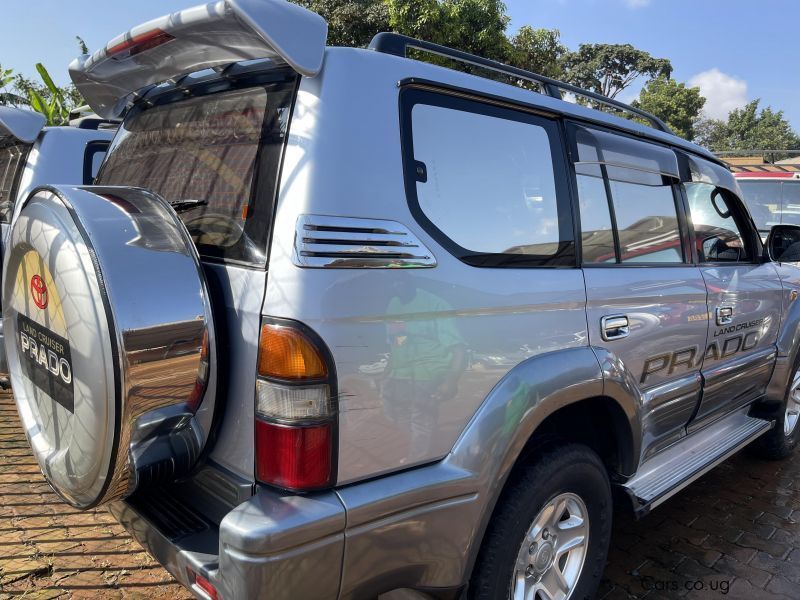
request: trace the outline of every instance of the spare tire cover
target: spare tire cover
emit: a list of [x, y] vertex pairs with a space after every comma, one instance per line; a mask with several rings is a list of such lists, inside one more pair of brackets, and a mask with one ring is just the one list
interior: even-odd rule
[[177, 215], [163, 199], [142, 189], [128, 188], [52, 186], [36, 190], [26, 201], [11, 231], [4, 264], [3, 311], [11, 383], [23, 426], [39, 465], [53, 489], [72, 505], [83, 509], [126, 496], [152, 478], [154, 470], [174, 479], [191, 468], [208, 438], [213, 417], [215, 370], [211, 309], [206, 285], [193, 242]]

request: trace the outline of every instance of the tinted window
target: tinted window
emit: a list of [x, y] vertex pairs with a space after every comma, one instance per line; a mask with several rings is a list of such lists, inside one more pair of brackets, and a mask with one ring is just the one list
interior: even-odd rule
[[17, 143], [13, 138], [0, 138], [0, 222], [9, 223], [13, 213], [15, 198], [20, 177], [30, 145]]
[[[193, 238], [201, 255], [260, 264], [265, 262], [267, 237], [271, 218], [271, 209], [283, 145], [287, 131], [293, 86], [282, 85], [265, 88], [260, 87], [208, 95], [133, 112], [125, 121], [114, 141], [97, 180], [97, 184], [138, 186], [153, 190], [175, 206]], [[256, 172], [263, 192], [261, 200], [255, 190]]]
[[417, 196], [420, 207], [427, 217], [459, 245], [473, 251], [485, 253], [554, 253], [559, 241], [558, 213], [553, 165], [548, 136], [544, 129], [535, 125], [421, 104], [414, 107], [412, 115], [413, 123], [415, 160], [423, 162], [427, 170], [427, 182], [417, 181]]
[[696, 241], [698, 257], [701, 262], [745, 262], [750, 260], [742, 233], [742, 229], [736, 221], [735, 206], [728, 193], [711, 184], [705, 183], [689, 183], [685, 184]]
[[749, 211], [759, 230], [767, 231], [774, 225], [781, 223], [781, 181], [765, 180], [760, 181], [750, 180], [740, 180], [739, 185]]
[[584, 263], [616, 263], [615, 244], [605, 183], [599, 165], [586, 166], [577, 176], [581, 226], [582, 254]]
[[785, 224], [800, 225], [800, 181], [783, 181], [782, 200], [782, 206], [781, 223]]
[[[574, 263], [573, 234], [565, 176], [556, 177], [556, 169], [564, 166], [554, 158], [560, 153], [558, 130], [554, 122], [540, 117], [469, 101], [414, 90], [407, 93], [403, 126], [411, 125], [412, 143], [406, 145], [406, 170], [410, 204], [423, 225], [430, 225], [431, 233], [461, 259], [480, 266], [528, 266]], [[430, 102], [413, 102], [421, 98], [432, 98]]]
[[86, 185], [92, 185], [97, 176], [108, 149], [110, 143], [101, 141], [94, 141], [87, 144], [84, 156], [84, 164], [83, 183]]
[[[678, 171], [676, 155], [667, 149], [640, 141], [588, 128], [575, 127], [579, 159], [575, 166], [577, 177], [581, 222], [583, 257], [583, 263], [605, 263], [618, 261], [624, 263], [682, 263], [684, 259], [678, 214], [673, 186]], [[611, 226], [616, 221], [616, 240]]]

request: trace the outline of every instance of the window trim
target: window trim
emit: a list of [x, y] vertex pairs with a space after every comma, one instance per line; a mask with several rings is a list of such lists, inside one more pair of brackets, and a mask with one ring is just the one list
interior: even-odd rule
[[[619, 235], [616, 218], [616, 210], [613, 204], [613, 195], [605, 163], [599, 163], [607, 199], [614, 243], [616, 263], [583, 263], [582, 235], [583, 231], [579, 207], [580, 203], [578, 189], [576, 164], [580, 162], [578, 153], [577, 132], [579, 128], [597, 129], [609, 134], [628, 138], [636, 141], [650, 144], [675, 153], [680, 175], [682, 167], [680, 155], [671, 147], [646, 138], [637, 137], [613, 129], [573, 120], [565, 121], [567, 135], [566, 140], [569, 156], [569, 173], [575, 198], [575, 207], [574, 211], [577, 228], [576, 238], [578, 247], [577, 258], [580, 268], [671, 268], [695, 267], [694, 255], [689, 247], [689, 234], [691, 229], [688, 225], [688, 218], [679, 180], [661, 173], [663, 180], [671, 180], [671, 188], [678, 225], [682, 261], [673, 263], [655, 262], [622, 262]], [[630, 168], [624, 165], [620, 168]]]
[[[574, 268], [578, 267], [576, 232], [571, 189], [568, 178], [568, 163], [560, 120], [535, 111], [527, 111], [510, 105], [500, 104], [479, 94], [454, 93], [447, 88], [437, 88], [429, 85], [421, 86], [410, 84], [401, 87], [399, 95], [401, 150], [405, 192], [408, 206], [411, 214], [424, 231], [449, 253], [464, 263], [474, 267], [487, 268]], [[541, 127], [548, 137], [553, 170], [560, 239], [558, 249], [553, 256], [502, 253], [489, 253], [473, 251], [459, 245], [429, 219], [420, 206], [417, 195], [417, 184], [414, 156], [412, 110], [418, 104], [432, 106], [508, 120]]]

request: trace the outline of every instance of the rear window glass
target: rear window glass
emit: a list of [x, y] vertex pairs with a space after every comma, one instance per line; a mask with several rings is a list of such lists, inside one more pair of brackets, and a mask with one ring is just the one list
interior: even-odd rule
[[180, 215], [202, 256], [260, 265], [265, 263], [267, 241], [282, 150], [288, 127], [294, 85], [282, 84], [219, 93], [153, 107], [132, 113], [125, 121], [114, 141], [97, 179], [97, 184], [135, 186], [149, 189], [170, 202]]
[[19, 143], [13, 138], [0, 138], [0, 222], [9, 223], [13, 213], [15, 198], [20, 177], [30, 145]]

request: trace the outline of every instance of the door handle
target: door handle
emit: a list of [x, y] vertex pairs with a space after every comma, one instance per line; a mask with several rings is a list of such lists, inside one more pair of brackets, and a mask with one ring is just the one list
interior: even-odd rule
[[729, 306], [721, 306], [716, 308], [716, 321], [717, 325], [726, 325], [732, 323], [733, 319], [733, 307]]
[[610, 315], [601, 318], [601, 335], [604, 341], [611, 341], [627, 337], [630, 333], [628, 317], [624, 315]]

